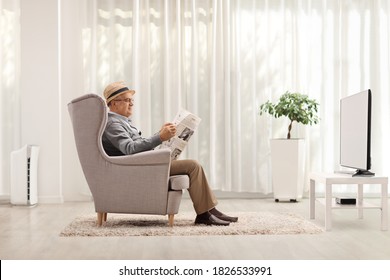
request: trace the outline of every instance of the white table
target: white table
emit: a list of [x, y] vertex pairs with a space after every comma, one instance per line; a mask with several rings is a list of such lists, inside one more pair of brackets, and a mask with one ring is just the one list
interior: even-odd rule
[[[349, 209], [354, 208], [358, 210], [358, 216], [361, 220], [363, 217], [363, 209], [372, 208], [381, 209], [381, 230], [388, 230], [388, 177], [353, 177], [349, 174], [331, 173], [312, 173], [310, 176], [310, 219], [315, 219], [315, 205], [316, 197], [315, 193], [316, 183], [320, 183], [325, 184], [325, 230], [330, 231], [332, 227], [331, 210], [334, 209], [343, 209], [341, 208]], [[337, 184], [358, 184], [356, 205], [346, 205], [336, 204], [332, 198], [332, 185]], [[363, 188], [364, 184], [381, 184], [381, 205], [371, 205], [363, 201]]]

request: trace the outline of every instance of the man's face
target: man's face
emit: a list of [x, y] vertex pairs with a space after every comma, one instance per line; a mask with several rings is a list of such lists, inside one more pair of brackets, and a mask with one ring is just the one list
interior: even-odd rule
[[126, 117], [130, 117], [133, 112], [133, 95], [131, 92], [127, 92], [123, 94], [122, 94], [113, 100], [110, 102], [112, 102], [111, 111], [112, 111], [118, 114]]
[[111, 108], [111, 110], [117, 113], [126, 117], [130, 117], [132, 115], [133, 99], [133, 94], [129, 92], [127, 92], [112, 100], [113, 104]]

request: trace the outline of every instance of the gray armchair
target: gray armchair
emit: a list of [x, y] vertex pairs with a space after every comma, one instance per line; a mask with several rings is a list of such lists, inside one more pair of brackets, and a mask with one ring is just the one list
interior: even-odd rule
[[100, 96], [93, 94], [87, 94], [71, 101], [68, 105], [68, 110], [71, 118], [78, 155], [83, 171], [92, 194], [97, 215], [97, 223], [100, 227], [107, 218], [107, 213], [151, 214], [162, 215], [168, 215], [169, 226], [173, 226], [174, 215], [178, 213], [182, 195], [182, 190], [189, 187], [189, 178], [185, 175], [169, 177], [170, 160], [170, 149], [159, 149], [126, 156], [111, 157], [106, 154], [102, 145], [102, 135], [106, 125], [108, 109], [105, 102]]

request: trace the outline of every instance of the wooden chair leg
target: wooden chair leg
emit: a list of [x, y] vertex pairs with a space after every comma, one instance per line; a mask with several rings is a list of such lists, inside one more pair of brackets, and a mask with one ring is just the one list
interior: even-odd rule
[[107, 220], [107, 213], [103, 213], [103, 221], [106, 222]]
[[97, 226], [100, 226], [98, 227], [102, 226], [104, 213], [98, 212], [97, 215]]
[[173, 227], [174, 221], [174, 214], [168, 214], [169, 226], [172, 227]]

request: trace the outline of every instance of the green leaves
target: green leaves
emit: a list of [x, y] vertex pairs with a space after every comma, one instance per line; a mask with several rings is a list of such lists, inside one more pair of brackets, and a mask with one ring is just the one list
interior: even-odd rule
[[286, 93], [282, 95], [277, 103], [273, 104], [272, 102], [268, 101], [260, 105], [259, 112], [260, 115], [267, 113], [271, 115], [276, 118], [284, 116], [290, 119], [290, 125], [289, 125], [287, 138], [290, 140], [291, 126], [294, 121], [301, 123], [305, 125], [311, 125], [316, 124], [320, 121], [317, 115], [319, 103], [315, 100], [310, 98], [306, 95], [299, 93], [291, 93], [287, 91]]

